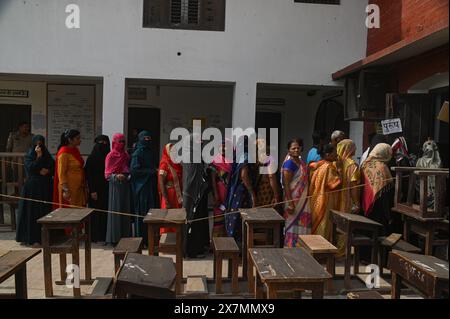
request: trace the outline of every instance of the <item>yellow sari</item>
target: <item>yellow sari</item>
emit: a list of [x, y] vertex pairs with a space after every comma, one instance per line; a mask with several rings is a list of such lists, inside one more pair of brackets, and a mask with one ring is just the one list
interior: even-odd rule
[[341, 186], [342, 181], [334, 164], [331, 162], [324, 160], [321, 161], [310, 164], [311, 174], [311, 180], [309, 190], [311, 196], [310, 203], [312, 218], [312, 234], [320, 235], [329, 241], [331, 240], [332, 224], [330, 216], [330, 209], [337, 209], [339, 204], [339, 192], [334, 192]]

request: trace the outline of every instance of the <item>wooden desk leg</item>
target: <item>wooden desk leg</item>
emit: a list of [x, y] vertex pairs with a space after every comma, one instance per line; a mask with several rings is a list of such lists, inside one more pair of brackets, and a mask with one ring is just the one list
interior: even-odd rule
[[238, 261], [239, 257], [236, 253], [232, 258], [232, 276], [231, 274], [232, 280], [232, 294], [237, 295], [239, 292], [238, 273]]
[[267, 299], [277, 299], [277, 287], [275, 285], [267, 283]]
[[49, 298], [53, 296], [52, 270], [51, 267], [51, 255], [49, 247], [50, 246], [49, 239], [49, 229], [44, 225], [43, 224], [41, 231], [43, 254], [44, 278], [45, 290], [45, 297]]
[[312, 289], [312, 299], [323, 299], [324, 295], [324, 283], [321, 283]]
[[15, 275], [15, 282], [16, 298], [19, 299], [27, 299], [27, 280], [26, 267], [26, 263], [25, 265], [21, 267], [22, 268], [18, 270]]
[[393, 272], [392, 273], [392, 278], [391, 295], [391, 299], [400, 299], [401, 289], [401, 278], [397, 273]]
[[255, 299], [262, 299], [264, 298], [263, 289], [263, 285], [260, 277], [258, 273], [256, 274], [255, 283]]
[[59, 254], [60, 264], [60, 272], [61, 282], [65, 282], [67, 277], [67, 271], [66, 273], [67, 265], [67, 257], [65, 253], [61, 253]]
[[91, 225], [90, 223], [91, 219], [89, 216], [85, 224], [85, 232], [86, 236], [85, 245], [85, 280], [90, 281], [92, 280], [91, 258]]
[[349, 226], [348, 228], [347, 226], [346, 235], [347, 233], [346, 240], [345, 263], [344, 272], [344, 285], [346, 289], [350, 289], [351, 288], [350, 277], [351, 257], [351, 249], [352, 235], [350, 232]]
[[222, 254], [218, 252], [217, 256], [215, 273], [216, 277], [215, 278], [216, 294], [221, 294], [222, 292], [221, 282], [222, 280], [222, 263], [223, 265]]
[[280, 242], [281, 234], [280, 236], [281, 230], [281, 224], [275, 224], [273, 228], [273, 243], [275, 248], [281, 248], [285, 245], [281, 245], [281, 240]]
[[247, 229], [246, 222], [242, 221], [242, 244], [241, 242], [242, 248], [242, 270], [243, 268], [242, 274], [243, 278], [246, 278], [247, 276]]
[[333, 286], [334, 270], [335, 266], [334, 263], [334, 259], [335, 259], [333, 254], [328, 254], [327, 258], [326, 259], [327, 261], [326, 266], [327, 272], [333, 277], [327, 281], [327, 290], [329, 293], [333, 291], [334, 290]]
[[373, 232], [372, 239], [372, 247], [371, 258], [371, 262], [372, 264], [376, 264], [377, 263], [378, 247], [378, 232]]
[[176, 293], [179, 294], [181, 293], [181, 284], [183, 277], [183, 242], [182, 225], [177, 225], [176, 230], [176, 269], [177, 275], [176, 282], [177, 280], [176, 289]]
[[434, 233], [434, 229], [432, 228], [426, 230], [425, 239], [425, 255], [427, 255], [432, 256], [433, 252], [433, 245]]
[[80, 273], [79, 248], [79, 242], [78, 227], [73, 227], [72, 230], [72, 264], [78, 267], [78, 278], [74, 275], [73, 282], [73, 291], [74, 297], [78, 298], [81, 297], [80, 278]]
[[253, 248], [254, 244], [253, 234], [254, 230], [253, 225], [249, 224], [248, 226], [247, 224], [247, 252], [246, 250], [247, 258], [247, 273], [248, 287], [249, 293], [253, 293], [254, 285], [254, 278], [253, 265], [250, 254], [251, 248]]
[[153, 226], [149, 223], [147, 228], [148, 232], [148, 254], [149, 256], [153, 256], [154, 255], [155, 247], [154, 230]]
[[409, 242], [410, 230], [410, 224], [408, 218], [404, 217], [403, 226], [403, 237], [406, 242]]
[[115, 254], [114, 257], [114, 265], [115, 273], [116, 275], [120, 267], [120, 262], [121, 258], [119, 257], [122, 257], [117, 254]]
[[[359, 272], [359, 248], [360, 247], [356, 246], [354, 248], [354, 275], [356, 276]], [[372, 250], [373, 252], [373, 249]]]

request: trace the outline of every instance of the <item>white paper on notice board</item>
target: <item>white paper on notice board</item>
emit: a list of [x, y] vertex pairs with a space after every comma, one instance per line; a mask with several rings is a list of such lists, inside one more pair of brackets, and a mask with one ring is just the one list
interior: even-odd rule
[[398, 118], [394, 119], [390, 119], [382, 121], [381, 120], [381, 125], [383, 130], [383, 134], [386, 135], [392, 134], [395, 133], [401, 133], [402, 131], [402, 127], [401, 120]]

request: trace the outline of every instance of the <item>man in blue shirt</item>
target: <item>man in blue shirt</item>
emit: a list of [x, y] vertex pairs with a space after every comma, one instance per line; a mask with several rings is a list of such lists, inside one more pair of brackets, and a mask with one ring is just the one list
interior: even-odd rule
[[318, 154], [319, 148], [321, 148], [325, 143], [325, 135], [322, 133], [315, 131], [312, 136], [313, 141], [313, 145], [314, 145], [310, 150], [307, 157], [307, 165], [308, 165], [312, 162], [317, 162], [321, 160], [321, 156]]

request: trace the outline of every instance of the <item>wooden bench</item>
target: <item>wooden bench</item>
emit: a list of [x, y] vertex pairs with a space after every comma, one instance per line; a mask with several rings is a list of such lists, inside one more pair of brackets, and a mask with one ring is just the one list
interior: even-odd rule
[[[359, 271], [359, 246], [368, 246], [372, 248], [371, 262], [375, 264], [377, 263], [378, 251], [378, 234], [383, 225], [363, 216], [331, 210], [331, 216], [333, 223], [332, 239], [331, 242], [336, 245], [337, 241], [337, 232], [339, 231], [345, 235], [345, 256], [344, 279], [344, 283], [346, 290], [351, 288], [350, 274], [351, 266], [351, 248], [354, 247], [354, 274], [356, 275]], [[357, 233], [363, 231], [370, 233], [370, 237], [364, 236]]]
[[432, 256], [422, 255], [394, 250], [389, 253], [389, 266], [392, 276], [392, 299], [399, 299], [401, 290], [402, 282], [405, 282], [417, 290], [428, 299], [430, 298], [434, 299], [448, 297], [449, 289], [449, 263]]
[[368, 291], [352, 292], [351, 292], [347, 294], [347, 299], [384, 299], [380, 293], [376, 291], [372, 290]]
[[131, 253], [127, 253], [121, 267], [120, 267], [114, 284], [113, 293], [113, 297], [117, 299], [123, 299], [136, 297], [140, 298], [161, 299], [174, 299], [176, 295], [175, 287], [176, 283], [176, 271], [174, 263], [171, 258], [155, 256], [148, 256], [140, 254]]
[[[300, 235], [299, 238], [300, 247], [304, 248], [308, 252], [320, 263], [325, 264], [328, 272], [333, 278], [335, 274], [335, 256], [338, 251], [338, 249], [324, 238], [319, 235]], [[330, 279], [327, 284], [327, 291], [329, 292], [333, 291], [333, 279]]]
[[325, 282], [331, 279], [331, 275], [303, 248], [252, 248], [248, 250], [252, 259], [252, 263], [257, 270], [255, 286], [255, 298], [260, 300], [263, 296], [263, 286], [265, 285], [267, 289], [267, 299], [276, 299], [280, 297], [280, 291], [286, 291], [293, 292], [297, 291], [308, 290], [312, 291], [312, 299], [323, 299]]
[[[243, 238], [242, 245], [242, 258], [243, 278], [247, 277], [249, 293], [253, 293], [255, 287], [254, 278], [253, 266], [250, 259], [249, 250], [251, 248], [257, 247], [272, 248], [280, 248], [284, 245], [281, 241], [281, 233], [285, 220], [274, 208], [255, 208], [253, 209], [248, 209], [241, 211], [242, 225], [242, 234]], [[262, 231], [267, 233], [272, 233], [272, 243], [266, 243], [262, 246], [255, 244], [255, 229], [260, 233]], [[263, 233], [262, 240], [264, 240], [269, 237]]]
[[125, 255], [127, 252], [131, 253], [135, 253], [142, 254], [143, 239], [139, 237], [135, 237], [137, 238], [122, 238], [116, 246], [113, 251], [115, 268], [115, 272], [116, 274], [120, 267], [120, 262], [124, 259]]
[[239, 248], [235, 241], [233, 237], [213, 237], [214, 257], [214, 276], [216, 287], [216, 294], [222, 294], [222, 269], [223, 259], [228, 259], [228, 276], [232, 281], [232, 294], [239, 294], [238, 277], [239, 253]]
[[421, 249], [401, 239], [392, 241], [388, 241], [390, 236], [386, 237], [379, 237], [379, 243], [380, 241], [379, 250], [379, 258], [378, 256], [380, 275], [383, 275], [384, 266], [388, 265], [387, 264], [387, 259], [388, 253], [392, 250], [397, 250], [407, 252], [421, 254]]
[[0, 295], [0, 299], [3, 297], [9, 298], [8, 297], [19, 299], [28, 299], [27, 286], [27, 278], [26, 263], [42, 251], [39, 249], [32, 249], [30, 250], [19, 250], [4, 252], [0, 252], [0, 284], [6, 280], [10, 277], [14, 275], [15, 277], [15, 294], [11, 295]]

